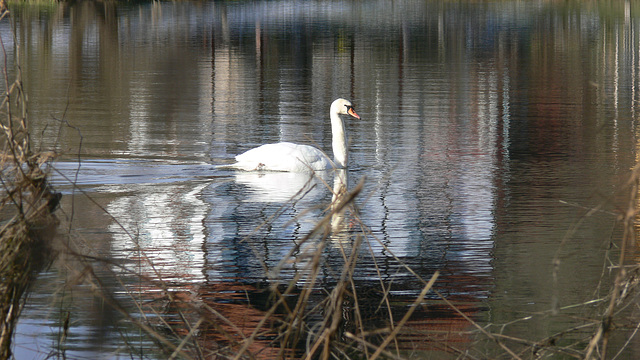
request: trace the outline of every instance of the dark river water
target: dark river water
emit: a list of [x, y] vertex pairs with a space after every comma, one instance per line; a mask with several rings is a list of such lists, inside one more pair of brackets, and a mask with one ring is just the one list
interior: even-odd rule
[[[434, 289], [406, 326], [415, 331], [400, 345], [406, 358], [493, 357], [505, 351], [442, 301], [440, 295], [458, 306], [460, 311], [530, 359], [535, 354], [516, 337], [532, 344], [556, 336], [558, 342], [579, 350], [586, 348], [604, 309], [623, 233], [620, 218], [633, 195], [626, 185], [638, 157], [638, 103], [640, 95], [640, 9], [635, 2], [445, 1], [283, 1], [151, 2], [96, 2], [13, 4], [11, 19], [0, 22], [0, 33], [11, 69], [19, 52], [34, 142], [43, 150], [55, 150], [59, 156], [52, 169], [53, 185], [62, 192], [60, 238], [91, 258], [94, 271], [113, 298], [136, 299], [150, 307], [131, 311], [161, 328], [178, 313], [169, 303], [159, 304], [163, 286], [195, 302], [237, 305], [227, 310], [226, 316], [259, 316], [262, 309], [253, 303], [263, 289], [274, 284], [305, 283], [310, 243], [303, 241], [324, 215], [332, 199], [333, 171], [311, 179], [301, 174], [241, 172], [218, 166], [231, 163], [235, 155], [261, 144], [282, 141], [310, 144], [331, 152], [330, 103], [339, 96], [352, 100], [361, 119], [345, 118], [350, 147], [347, 177], [350, 189], [363, 182], [354, 207], [340, 220], [347, 230], [331, 236], [323, 252], [312, 300], [332, 289], [344, 263], [342, 252], [362, 240], [353, 279], [366, 317], [376, 318], [385, 287], [394, 303], [394, 318], [398, 322], [433, 274], [439, 273]], [[97, 281], [82, 280], [76, 261], [61, 255], [33, 286], [14, 339], [16, 359], [40, 358], [63, 353], [69, 359], [164, 358], [141, 332], [93, 291]], [[609, 354], [635, 358], [640, 350], [632, 325], [612, 335]], [[70, 324], [65, 340], [59, 340], [65, 318]], [[548, 352], [540, 356], [553, 357], [567, 353]]]

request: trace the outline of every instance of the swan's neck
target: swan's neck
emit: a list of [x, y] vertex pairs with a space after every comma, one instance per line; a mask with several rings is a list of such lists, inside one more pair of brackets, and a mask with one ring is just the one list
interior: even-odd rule
[[339, 168], [345, 168], [347, 165], [348, 155], [347, 142], [347, 138], [344, 123], [336, 111], [332, 111], [331, 114], [332, 136], [332, 147], [334, 158], [335, 165]]

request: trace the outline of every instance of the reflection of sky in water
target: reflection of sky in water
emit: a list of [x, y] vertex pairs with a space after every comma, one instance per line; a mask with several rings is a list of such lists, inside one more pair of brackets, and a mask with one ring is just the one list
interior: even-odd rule
[[[494, 194], [491, 184], [494, 172], [483, 163], [476, 166], [483, 169], [468, 177], [453, 171], [456, 177], [448, 180], [449, 186], [444, 191], [424, 193], [411, 185], [416, 181], [414, 176], [397, 177], [385, 184], [365, 180], [365, 187], [356, 201], [365, 228], [371, 230], [361, 248], [361, 260], [354, 275], [357, 281], [370, 281], [379, 277], [376, 267], [381, 270], [385, 279], [411, 279], [401, 265], [393, 259], [395, 255], [410, 266], [424, 266], [419, 270], [425, 276], [451, 262], [457, 263], [458, 270], [485, 276], [490, 275], [490, 267], [492, 243]], [[304, 268], [304, 249], [294, 254], [289, 266], [279, 267], [303, 237], [311, 231], [323, 215], [331, 200], [331, 191], [325, 186], [319, 186], [293, 205], [284, 203], [296, 192], [273, 193], [278, 179], [287, 179], [280, 184], [306, 184], [309, 178], [291, 174], [255, 174], [229, 172], [237, 181], [213, 184], [203, 190], [203, 200], [212, 206], [205, 222], [209, 236], [206, 244], [208, 281], [216, 281], [242, 279], [260, 281], [274, 276], [273, 271], [280, 271], [278, 278], [285, 281]], [[354, 234], [360, 234], [360, 228], [347, 213], [345, 221], [352, 232], [348, 238], [333, 237], [325, 251], [325, 266], [328, 274], [341, 266], [340, 246], [350, 247]], [[365, 172], [371, 170], [364, 169], [349, 173], [349, 184], [357, 184]], [[421, 214], [436, 214], [433, 222], [426, 224]], [[267, 187], [259, 180], [273, 180]], [[418, 191], [423, 198], [411, 195], [411, 191]]]
[[202, 248], [205, 238], [205, 229], [202, 223], [209, 206], [200, 199], [200, 192], [209, 184], [204, 177], [211, 166], [202, 164], [183, 164], [153, 161], [102, 160], [82, 162], [79, 168], [77, 163], [63, 162], [55, 164], [54, 179], [53, 183], [65, 193], [72, 191], [65, 187], [66, 181], [64, 177], [73, 179], [78, 171], [78, 185], [90, 194], [96, 192], [118, 195], [106, 205], [105, 209], [114, 219], [107, 227], [112, 236], [111, 248], [114, 259], [133, 261], [141, 261], [130, 268], [133, 272], [154, 278], [158, 276], [165, 280], [202, 281], [204, 259]]
[[[113, 256], [118, 259], [141, 260], [132, 270], [154, 278], [158, 275], [162, 280], [195, 281], [202, 281], [203, 259], [202, 247], [205, 237], [202, 221], [208, 209], [207, 205], [199, 199], [199, 194], [206, 185], [201, 184], [174, 184], [136, 185], [119, 188], [124, 194], [107, 205], [106, 210], [119, 222], [110, 224], [109, 229], [113, 233], [112, 250]], [[119, 191], [112, 188], [111, 191]]]
[[69, 181], [73, 181], [77, 185], [88, 191], [96, 190], [110, 192], [123, 190], [119, 188], [110, 189], [110, 185], [145, 184], [171, 183], [192, 180], [205, 177], [210, 174], [212, 166], [207, 164], [188, 163], [173, 161], [163, 161], [124, 159], [94, 159], [90, 160], [83, 160], [79, 166], [77, 162], [61, 161], [54, 164], [55, 171], [52, 171], [52, 185], [64, 192], [69, 192]]

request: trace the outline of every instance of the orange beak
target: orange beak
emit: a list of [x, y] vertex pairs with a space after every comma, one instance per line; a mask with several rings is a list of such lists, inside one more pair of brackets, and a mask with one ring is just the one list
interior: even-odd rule
[[349, 107], [347, 113], [348, 111], [348, 114], [358, 119], [360, 119], [360, 117], [355, 111], [352, 107]]

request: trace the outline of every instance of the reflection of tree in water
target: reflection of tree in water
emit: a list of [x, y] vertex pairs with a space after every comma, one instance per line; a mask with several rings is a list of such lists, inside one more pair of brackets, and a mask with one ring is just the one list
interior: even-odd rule
[[[268, 347], [282, 349], [290, 348], [311, 350], [315, 344], [328, 342], [349, 352], [361, 345], [348, 337], [353, 334], [373, 344], [380, 344], [385, 337], [384, 332], [374, 335], [366, 335], [362, 332], [387, 327], [394, 321], [399, 321], [424, 284], [408, 273], [401, 273], [401, 259], [388, 259], [378, 264], [370, 252], [367, 242], [372, 240], [359, 221], [353, 200], [362, 189], [362, 184], [349, 192], [346, 171], [334, 172], [331, 202], [324, 214], [314, 212], [315, 225], [303, 232], [299, 232], [279, 253], [278, 261], [268, 265], [264, 264], [267, 254], [260, 251], [272, 251], [281, 246], [273, 233], [278, 226], [268, 221], [283, 223], [270, 216], [276, 213], [271, 210], [257, 222], [268, 223], [266, 232], [257, 232], [266, 236], [267, 241], [254, 234], [236, 242], [237, 247], [244, 241], [249, 251], [242, 252], [242, 257], [253, 256], [255, 261], [262, 263], [262, 274], [257, 267], [255, 273], [265, 279], [265, 268], [269, 279], [259, 290], [246, 271], [247, 259], [237, 259], [233, 267], [227, 267], [227, 273], [209, 272], [209, 284], [214, 284], [218, 292], [229, 286], [227, 294], [235, 294], [236, 301], [220, 300], [225, 303], [224, 309], [209, 296], [201, 292], [203, 299], [235, 319], [246, 312], [243, 308], [249, 306], [251, 312], [262, 309], [253, 320], [247, 319], [247, 324], [257, 325], [261, 315], [269, 318], [258, 340], [250, 346], [237, 345], [236, 349], [254, 352], [261, 347]], [[406, 330], [402, 332], [401, 348], [409, 348], [419, 336], [429, 336], [434, 342], [444, 341], [439, 328], [434, 330], [429, 324], [447, 324], [452, 331], [454, 322], [463, 323], [463, 317], [433, 299], [428, 307], [418, 309], [406, 323]], [[210, 337], [228, 343], [224, 333], [218, 328], [209, 327]], [[394, 261], [395, 276], [384, 277], [383, 273], [390, 273], [389, 268], [380, 270]], [[232, 222], [241, 227], [252, 218], [237, 219]], [[250, 287], [239, 291], [232, 288], [238, 284], [236, 280]], [[228, 283], [215, 281], [221, 275], [229, 279]], [[282, 210], [280, 214], [288, 220], [292, 214]], [[467, 340], [455, 340], [457, 335], [450, 335], [448, 339], [458, 342]], [[233, 281], [232, 273], [241, 276]], [[254, 208], [264, 212], [265, 206]], [[393, 305], [388, 301], [393, 294]], [[209, 257], [211, 266], [214, 259]], [[295, 221], [304, 221], [297, 217]]]

